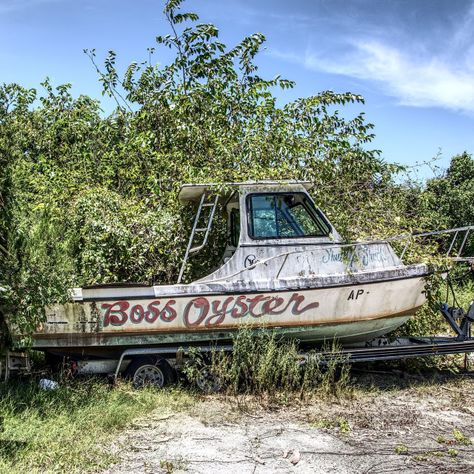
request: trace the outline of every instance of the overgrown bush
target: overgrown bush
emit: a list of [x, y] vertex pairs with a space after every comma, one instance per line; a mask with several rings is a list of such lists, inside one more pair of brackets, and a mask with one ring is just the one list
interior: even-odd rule
[[[257, 57], [266, 38], [260, 33], [252, 34], [230, 49], [219, 40], [219, 30], [213, 25], [199, 23], [197, 14], [182, 11], [182, 1], [167, 1], [164, 11], [171, 33], [156, 37], [156, 48], [170, 48], [175, 54], [168, 65], [154, 61], [155, 48], [150, 48], [148, 62], [134, 61], [123, 73], [116, 68], [116, 54], [110, 51], [102, 67], [94, 50], [87, 51], [107, 95], [116, 100], [116, 110], [104, 118], [99, 102], [86, 96], [73, 97], [68, 83], [54, 88], [48, 79], [42, 83], [43, 92], [13, 84], [0, 86], [0, 161], [2, 172], [0, 183], [0, 285], [7, 289], [2, 302], [12, 317], [31, 329], [43, 318], [42, 306], [67, 297], [66, 287], [123, 280], [153, 283], [175, 283], [191, 219], [176, 198], [182, 182], [222, 182], [256, 179], [305, 179], [315, 182], [314, 196], [346, 236], [394, 233], [407, 224], [404, 214], [406, 195], [395, 185], [394, 176], [399, 167], [385, 163], [377, 150], [370, 150], [373, 124], [367, 123], [362, 112], [350, 117], [339, 110], [350, 104], [363, 105], [363, 98], [357, 94], [325, 91], [280, 106], [275, 91], [293, 88], [294, 82], [278, 77], [267, 80], [258, 74]], [[211, 241], [217, 243], [198, 261], [201, 274], [213, 268], [222, 226]], [[43, 242], [36, 230], [42, 215], [48, 220]], [[187, 279], [199, 276], [191, 270], [185, 274]]]

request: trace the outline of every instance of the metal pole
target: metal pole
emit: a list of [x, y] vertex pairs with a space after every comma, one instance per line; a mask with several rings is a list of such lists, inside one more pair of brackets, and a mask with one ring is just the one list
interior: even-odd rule
[[449, 256], [452, 249], [454, 245], [455, 241], [457, 238], [459, 231], [456, 231], [450, 246], [446, 255], [447, 256]]
[[458, 253], [457, 257], [460, 257], [461, 253], [462, 253], [463, 249], [468, 237], [470, 230], [471, 229], [469, 229], [465, 231], [465, 235], [460, 248]]

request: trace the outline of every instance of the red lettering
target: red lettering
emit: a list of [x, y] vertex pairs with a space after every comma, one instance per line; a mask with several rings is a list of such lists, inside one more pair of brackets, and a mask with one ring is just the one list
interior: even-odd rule
[[139, 304], [132, 306], [129, 316], [131, 322], [135, 324], [141, 323], [143, 321], [145, 314], [143, 307]]
[[104, 321], [103, 326], [106, 327], [110, 324], [114, 326], [119, 326], [124, 325], [128, 318], [126, 311], [130, 305], [128, 301], [119, 301], [111, 304], [103, 303], [100, 307], [105, 310], [104, 317]]
[[[284, 313], [291, 307], [291, 314], [297, 316], [319, 307], [319, 302], [314, 301], [304, 305], [305, 297], [298, 293], [293, 293], [285, 305], [286, 297], [258, 295], [250, 297], [243, 295], [236, 297], [228, 297], [224, 300], [216, 299], [211, 303], [206, 297], [197, 297], [188, 302], [184, 310], [183, 319], [186, 327], [193, 328], [204, 324], [208, 328], [219, 326], [224, 322], [227, 314], [236, 319], [244, 317], [249, 314], [256, 319], [266, 315], [280, 315]], [[139, 324], [145, 321], [151, 325], [159, 319], [167, 324], [177, 319], [177, 312], [175, 308], [176, 300], [171, 299], [166, 302], [164, 307], [160, 309], [160, 300], [153, 301], [148, 304], [145, 311], [141, 304], [133, 305], [128, 313], [130, 302], [124, 300], [111, 303], [104, 303], [100, 306], [104, 311], [103, 326], [122, 326], [128, 321], [134, 324]]]
[[301, 308], [300, 305], [304, 302], [305, 298], [304, 296], [297, 294], [299, 293], [294, 293], [291, 298], [289, 302], [289, 303], [293, 302], [294, 304], [292, 310], [292, 314], [295, 315], [299, 315], [311, 309], [319, 307], [319, 302], [317, 302], [311, 303]]
[[148, 304], [147, 309], [145, 313], [145, 320], [149, 323], [153, 323], [157, 320], [160, 315], [160, 311], [159, 307], [156, 306], [160, 304], [160, 300], [155, 300]]
[[177, 301], [170, 299], [166, 304], [160, 313], [160, 319], [164, 322], [171, 322], [177, 317], [177, 313], [175, 309], [173, 307], [176, 302]]
[[276, 311], [274, 311], [284, 303], [284, 298], [278, 297], [272, 297], [272, 298], [264, 303], [262, 307], [263, 313], [269, 315], [280, 314], [285, 311], [286, 307], [282, 310], [280, 312]]
[[[203, 297], [199, 297], [193, 299], [186, 305], [183, 316], [184, 322], [187, 327], [197, 327], [203, 322], [207, 315], [209, 311], [210, 306], [208, 300]], [[190, 321], [190, 312], [192, 308], [197, 308], [199, 311], [199, 315], [195, 321]]]
[[235, 299], [232, 297], [228, 297], [222, 304], [221, 308], [219, 308], [220, 300], [216, 300], [212, 302], [212, 309], [213, 313], [206, 321], [205, 326], [208, 327], [216, 326], [220, 324], [224, 321], [229, 305]]
[[256, 311], [256, 305], [261, 302], [270, 299], [270, 297], [261, 295], [258, 295], [254, 297], [247, 300], [250, 304], [249, 305], [249, 312], [253, 317], [257, 318], [262, 316], [266, 313], [263, 312], [259, 314], [256, 314], [255, 309]]
[[240, 318], [245, 316], [248, 312], [248, 307], [246, 303], [244, 301], [246, 300], [246, 296], [239, 296], [235, 301], [234, 307], [231, 311], [231, 316], [234, 318]]
[[[282, 309], [278, 310], [275, 308], [279, 307], [276, 305], [272, 310], [270, 314], [273, 315], [279, 315], [285, 313], [292, 302], [291, 298]], [[280, 297], [282, 305], [285, 301], [285, 299]]]

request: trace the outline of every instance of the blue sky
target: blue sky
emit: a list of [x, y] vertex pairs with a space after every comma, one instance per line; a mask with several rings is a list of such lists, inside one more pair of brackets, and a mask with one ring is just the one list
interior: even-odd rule
[[[262, 31], [267, 37], [266, 49], [258, 60], [261, 75], [272, 77], [277, 74], [296, 81], [296, 88], [282, 95], [283, 101], [329, 89], [339, 92], [349, 91], [362, 94], [367, 103], [350, 111], [364, 111], [368, 121], [375, 124], [376, 139], [373, 146], [381, 150], [386, 160], [411, 165], [429, 160], [442, 151], [438, 166], [447, 167], [450, 156], [465, 151], [474, 153], [474, 1], [466, 0], [270, 0], [238, 0], [234, 1], [188, 0], [183, 9], [199, 12], [202, 22], [213, 22], [220, 28], [222, 40], [230, 46], [246, 35]], [[163, 2], [156, 0], [0, 0], [0, 82], [16, 82], [29, 87], [36, 87], [48, 75], [55, 85], [68, 82], [73, 84], [73, 91], [101, 98], [101, 88], [90, 62], [82, 52], [83, 48], [96, 48], [98, 57], [104, 57], [109, 49], [116, 50], [121, 66], [147, 58], [146, 48], [154, 45], [154, 36], [167, 32], [161, 13]], [[167, 52], [157, 54], [158, 61], [167, 62]], [[420, 176], [431, 177], [429, 167], [420, 170]], [[112, 105], [103, 102], [106, 109]]]

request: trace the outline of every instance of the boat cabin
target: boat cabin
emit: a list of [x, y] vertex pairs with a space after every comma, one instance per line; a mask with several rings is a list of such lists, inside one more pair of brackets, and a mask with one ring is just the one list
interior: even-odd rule
[[[326, 216], [315, 204], [308, 192], [312, 183], [301, 181], [264, 182], [231, 183], [220, 187], [212, 184], [187, 184], [182, 187], [179, 196], [181, 203], [197, 203], [196, 216], [178, 280], [180, 284], [190, 255], [200, 250], [206, 245], [217, 205], [220, 200], [226, 211], [228, 235], [227, 245], [219, 269], [198, 281], [202, 282], [240, 279], [252, 281], [304, 277], [320, 274], [343, 273], [347, 271], [349, 250], [341, 248], [342, 238]], [[370, 245], [370, 251], [364, 248], [358, 249], [358, 258], [352, 258], [350, 266], [356, 265], [361, 258], [365, 263], [364, 268], [399, 265], [400, 261], [387, 244], [378, 242], [377, 246]]]

